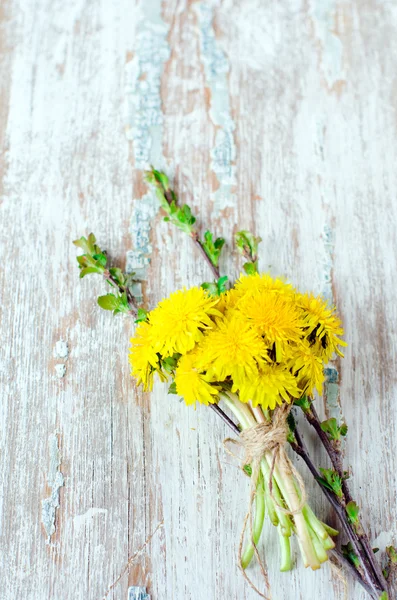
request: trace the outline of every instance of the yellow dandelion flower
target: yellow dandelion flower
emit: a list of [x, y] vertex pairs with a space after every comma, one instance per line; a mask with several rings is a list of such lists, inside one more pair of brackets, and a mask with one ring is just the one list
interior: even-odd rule
[[249, 294], [260, 292], [277, 292], [281, 294], [289, 295], [293, 294], [294, 290], [291, 284], [280, 278], [273, 278], [270, 274], [266, 273], [260, 274], [256, 273], [252, 275], [240, 275], [240, 276], [235, 285], [236, 290], [241, 297], [248, 293]]
[[158, 356], [153, 346], [152, 327], [147, 322], [142, 322], [137, 326], [135, 335], [131, 340], [132, 347], [130, 348], [129, 361], [132, 367], [132, 375], [137, 381], [138, 385], [142, 384], [145, 391], [152, 390], [153, 384], [153, 376], [155, 371], [161, 372], [158, 360]]
[[288, 345], [298, 343], [302, 335], [302, 329], [303, 323], [300, 315], [294, 303], [287, 296], [275, 293], [269, 293], [265, 292], [258, 292], [248, 295], [239, 302], [238, 308], [244, 317], [253, 327], [259, 335], [263, 336], [265, 342], [269, 347], [274, 345], [276, 362], [280, 362], [288, 352]]
[[237, 302], [241, 295], [233, 288], [221, 294], [217, 308], [221, 313], [225, 314], [226, 311], [234, 308]]
[[322, 358], [315, 354], [307, 341], [303, 341], [299, 346], [295, 348], [294, 354], [289, 363], [290, 368], [297, 379], [299, 388], [302, 390], [302, 394], [311, 395], [315, 388], [321, 396], [323, 383], [325, 378], [324, 371], [324, 364]]
[[269, 409], [273, 410], [277, 404], [280, 405], [284, 402], [290, 403], [292, 398], [299, 398], [301, 395], [296, 379], [289, 370], [281, 365], [262, 363], [259, 369], [253, 376], [245, 378], [239, 385], [239, 397], [243, 402], [247, 402], [251, 401], [254, 407], [259, 404], [265, 409]]
[[171, 356], [175, 353], [184, 354], [193, 349], [195, 345], [203, 336], [202, 330], [213, 327], [212, 317], [221, 315], [214, 307], [219, 300], [209, 296], [202, 288], [194, 287], [188, 290], [184, 289], [173, 293], [167, 298], [159, 302], [157, 307], [149, 314], [149, 321], [153, 328], [155, 350], [164, 357]]
[[342, 357], [344, 356], [339, 346], [345, 346], [348, 344], [339, 338], [344, 332], [340, 318], [335, 313], [335, 308], [328, 305], [326, 301], [320, 297], [316, 297], [312, 294], [299, 294], [297, 297], [297, 304], [302, 310], [305, 329], [305, 335], [314, 352], [326, 361], [330, 359], [335, 352]]
[[175, 381], [177, 394], [183, 397], [186, 404], [189, 405], [195, 404], [196, 401], [206, 405], [216, 402], [218, 394], [218, 389], [210, 385], [208, 376], [198, 371], [196, 367], [197, 358], [193, 353], [189, 353], [181, 357], [178, 363], [175, 374]]
[[230, 317], [225, 317], [216, 321], [216, 329], [211, 330], [205, 337], [201, 346], [198, 351], [200, 355], [199, 363], [220, 381], [229, 376], [236, 380], [244, 376], [255, 373], [257, 369], [256, 359], [264, 356], [266, 348], [260, 336], [245, 322], [233, 312]]

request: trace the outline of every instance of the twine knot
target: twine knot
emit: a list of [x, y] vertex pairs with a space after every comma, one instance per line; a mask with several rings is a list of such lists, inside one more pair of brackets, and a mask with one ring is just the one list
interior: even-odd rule
[[253, 463], [262, 459], [266, 452], [270, 452], [278, 449], [285, 444], [287, 435], [287, 428], [285, 411], [278, 410], [275, 414], [272, 422], [267, 422], [259, 423], [253, 427], [247, 429], [241, 432], [240, 437], [240, 441], [245, 450], [245, 456], [243, 461], [244, 465]]

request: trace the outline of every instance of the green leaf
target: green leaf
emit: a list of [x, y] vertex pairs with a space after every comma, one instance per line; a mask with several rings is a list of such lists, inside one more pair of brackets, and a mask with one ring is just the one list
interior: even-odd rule
[[323, 421], [320, 425], [322, 430], [327, 433], [330, 438], [335, 440], [340, 438], [339, 437], [339, 429], [338, 424], [336, 418], [330, 418], [330, 419]]
[[335, 493], [335, 495], [341, 498], [343, 497], [342, 486], [342, 480], [336, 471], [329, 469], [325, 469], [321, 468], [319, 470], [324, 477], [316, 479], [325, 487], [329, 489]]
[[97, 254], [93, 254], [92, 257], [98, 264], [104, 267], [105, 267], [107, 262], [107, 258], [105, 253], [99, 253]]
[[311, 403], [307, 396], [302, 396], [302, 397], [295, 400], [294, 403], [295, 405], [300, 407], [303, 411], [304, 412], [308, 412], [310, 411]]
[[100, 252], [100, 250], [96, 244], [96, 240], [95, 235], [91, 232], [88, 237], [88, 241], [87, 239], [89, 251], [90, 254], [94, 254], [96, 252]]
[[257, 261], [255, 262], [247, 262], [243, 264], [243, 268], [247, 275], [253, 275], [257, 273], [258, 271]]
[[202, 289], [206, 290], [211, 296], [217, 297], [226, 291], [226, 283], [228, 279], [227, 275], [222, 277], [215, 282], [205, 282], [201, 285]]
[[113, 268], [109, 268], [109, 272], [118, 285], [122, 286], [125, 285], [125, 279], [126, 279], [121, 269], [119, 268], [111, 267]]
[[320, 424], [321, 428], [328, 436], [332, 440], [339, 440], [341, 436], [346, 435], [347, 431], [347, 425], [343, 422], [339, 427], [336, 418], [331, 418], [324, 421]]
[[177, 353], [173, 353], [175, 354], [171, 357], [167, 357], [163, 359], [160, 360], [161, 364], [161, 366], [164, 370], [165, 371], [170, 374], [176, 369], [181, 354]]
[[201, 288], [207, 291], [210, 296], [219, 296], [217, 283], [213, 282], [203, 282], [205, 283], [201, 284]]
[[118, 310], [120, 313], [119, 309], [120, 305], [120, 298], [116, 297], [115, 295], [110, 293], [102, 296], [98, 297], [98, 303], [101, 308], [105, 310], [112, 310], [110, 311]]
[[73, 241], [73, 244], [81, 248], [84, 252], [89, 254], [90, 252], [88, 240], [83, 236], [80, 239], [76, 240]]
[[387, 592], [385, 591], [383, 591], [381, 595], [380, 597], [379, 595], [379, 600], [389, 600], [389, 596]]
[[137, 318], [134, 323], [138, 323], [147, 321], [149, 312], [145, 310], [146, 309], [139, 307], [137, 313]]
[[88, 274], [93, 273], [101, 273], [101, 270], [96, 267], [89, 267], [81, 269], [80, 274], [80, 278], [82, 278]]
[[217, 282], [218, 293], [219, 297], [222, 293], [226, 292], [226, 284], [228, 280], [228, 277], [226, 276], [222, 276], [224, 277], [219, 278]]
[[168, 394], [175, 394], [176, 396], [177, 392], [176, 387], [176, 383], [174, 382], [172, 382], [169, 387], [168, 390]]
[[251, 259], [251, 261], [256, 262], [257, 258], [258, 249], [259, 243], [263, 240], [259, 237], [255, 237], [253, 234], [246, 230], [242, 230], [235, 234], [235, 242], [238, 249], [246, 258]]
[[359, 521], [358, 517], [359, 513], [359, 506], [352, 499], [346, 506], [346, 511], [350, 520], [352, 524], [356, 525]]
[[252, 473], [252, 469], [251, 465], [247, 464], [248, 465], [244, 465], [243, 469], [246, 474], [250, 477], [251, 477]]
[[360, 566], [360, 562], [358, 557], [354, 550], [352, 545], [350, 541], [346, 544], [341, 546], [342, 553], [357, 570]]
[[391, 563], [393, 564], [397, 564], [397, 551], [395, 547], [391, 546], [387, 547], [386, 548], [386, 552], [388, 556]]
[[217, 267], [219, 263], [219, 258], [223, 247], [226, 241], [222, 238], [217, 238], [214, 242], [213, 235], [210, 231], [206, 231], [204, 235], [204, 239], [201, 243], [203, 248], [210, 260], [213, 265]]

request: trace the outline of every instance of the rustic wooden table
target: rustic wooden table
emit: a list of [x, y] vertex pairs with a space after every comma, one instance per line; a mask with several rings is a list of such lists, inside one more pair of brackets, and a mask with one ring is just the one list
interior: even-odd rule
[[[303, 289], [314, 289], [336, 302], [343, 317], [348, 345], [345, 360], [330, 366], [320, 413], [345, 417], [350, 429], [345, 453], [353, 474], [352, 487], [374, 544], [382, 548], [396, 540], [396, 328], [397, 314], [396, 275], [397, 179], [396, 110], [397, 8], [394, 2], [370, 0], [247, 1], [128, 0], [96, 2], [88, 0], [3, 0], [0, 8], [1, 286], [1, 523], [0, 600], [125, 600], [129, 586], [145, 585], [153, 600], [254, 600], [257, 596], [244, 582], [236, 566], [236, 546], [246, 508], [248, 484], [221, 444], [228, 431], [209, 409], [187, 409], [159, 385], [151, 396], [137, 392], [129, 375], [127, 356], [132, 324], [126, 319], [112, 317], [95, 306], [95, 297], [106, 289], [98, 277], [79, 281], [72, 239], [93, 230], [114, 261], [136, 269], [144, 280], [143, 293], [149, 307], [178, 286], [202, 283], [210, 275], [188, 239], [162, 221], [155, 200], [142, 181], [142, 171], [150, 162], [172, 174], [181, 196], [230, 243], [222, 270], [235, 276], [241, 267], [230, 240], [237, 228], [249, 228], [262, 237], [261, 268], [284, 274]], [[273, 600], [364, 600], [365, 594], [348, 579], [347, 587], [328, 566], [315, 573], [303, 570], [299, 556], [292, 575], [278, 572], [277, 540], [269, 525], [263, 551], [269, 564]], [[300, 461], [316, 511], [332, 524], [336, 520]], [[316, 450], [317, 464], [326, 464], [325, 456]], [[258, 568], [251, 575], [260, 584]]]

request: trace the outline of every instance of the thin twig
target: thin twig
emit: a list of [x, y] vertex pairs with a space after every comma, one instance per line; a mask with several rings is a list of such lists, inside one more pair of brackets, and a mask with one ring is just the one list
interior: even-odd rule
[[193, 231], [191, 235], [191, 237], [196, 246], [198, 247], [213, 273], [215, 278], [219, 280], [220, 276], [219, 268], [214, 265], [206, 253], [202, 243], [199, 238], [198, 232], [194, 231]]
[[136, 301], [129, 288], [121, 286], [112, 276], [108, 270], [105, 270], [103, 274], [104, 279], [110, 283], [114, 287], [118, 289], [121, 294], [126, 293], [127, 297], [128, 305], [130, 309], [128, 314], [136, 318], [138, 313], [138, 307]]
[[[342, 483], [342, 489], [344, 500], [343, 504], [347, 504], [353, 500], [348, 485], [344, 476], [342, 456], [340, 450], [333, 445], [331, 441], [321, 427], [321, 423], [318, 415], [313, 403], [312, 403], [309, 410], [303, 411], [306, 419], [315, 430], [319, 437], [328, 455], [335, 470], [341, 479]], [[387, 588], [387, 583], [382, 571], [381, 567], [376, 559], [367, 535], [360, 521], [358, 519], [357, 530], [357, 536], [362, 546], [370, 564], [381, 587], [386, 590]]]
[[235, 433], [238, 435], [240, 434], [240, 430], [237, 425], [233, 422], [219, 406], [219, 405], [215, 403], [216, 404], [209, 404], [209, 405], [214, 412], [218, 414], [221, 418], [233, 431]]

